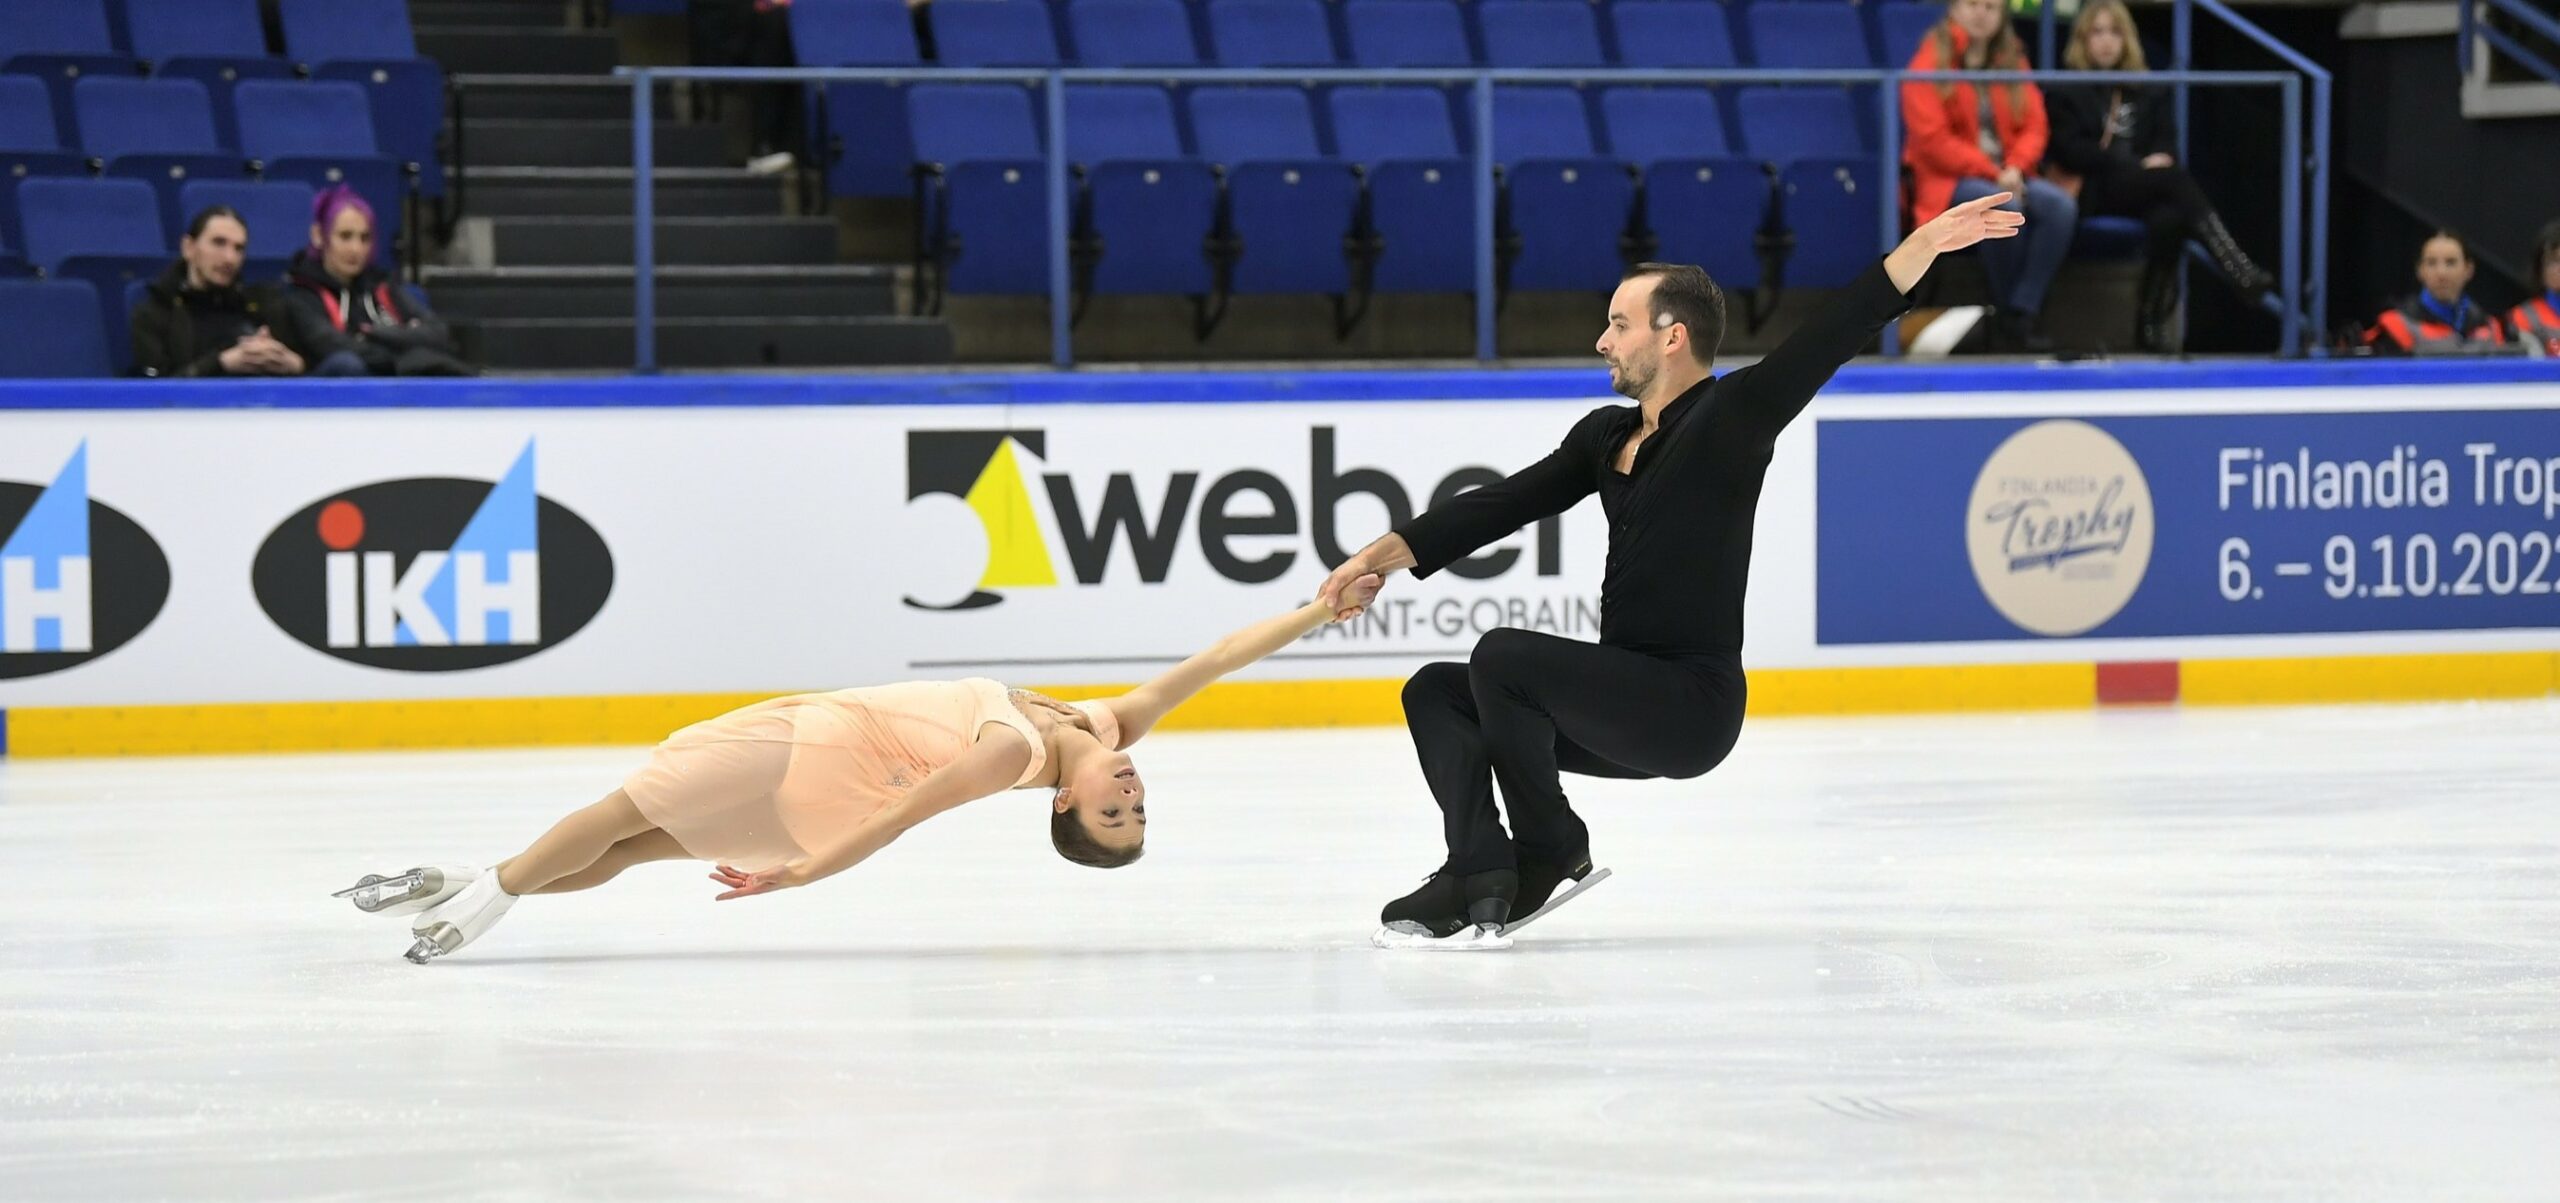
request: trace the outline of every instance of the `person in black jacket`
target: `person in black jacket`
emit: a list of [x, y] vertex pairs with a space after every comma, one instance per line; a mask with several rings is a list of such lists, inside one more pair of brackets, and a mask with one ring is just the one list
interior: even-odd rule
[[[1516, 474], [1433, 507], [1349, 557], [1325, 582], [1318, 597], [1346, 618], [1365, 607], [1347, 601], [1361, 577], [1409, 568], [1425, 577], [1597, 492], [1609, 524], [1598, 644], [1508, 627], [1484, 634], [1466, 663], [1429, 664], [1406, 683], [1402, 700], [1427, 784], [1442, 809], [1448, 857], [1419, 890], [1386, 906], [1377, 942], [1480, 941], [1499, 947], [1502, 924], [1536, 912], [1562, 883], [1591, 873], [1588, 830], [1567, 804], [1559, 773], [1622, 778], [1695, 777], [1717, 766], [1735, 744], [1744, 713], [1743, 609], [1756, 506], [1777, 437], [1836, 371], [1909, 306], [1907, 295], [1940, 254], [2018, 234], [2026, 215], [1998, 208], [2013, 197], [2005, 191], [1955, 205], [1917, 230], [1760, 362], [1716, 378], [1708, 373], [1725, 324], [1722, 294], [1698, 267], [1640, 264], [1616, 290], [1597, 349], [1609, 366], [1612, 389], [1638, 404], [1598, 408], [1576, 423], [1556, 452]], [[1512, 828], [1506, 835], [1494, 796], [1497, 782]]]
[[375, 260], [374, 216], [368, 204], [351, 187], [341, 184], [320, 192], [314, 203], [313, 244], [296, 253], [289, 266], [286, 298], [307, 325], [322, 328], [361, 359], [366, 373], [378, 376], [432, 376], [476, 374], [458, 356], [448, 328], [414, 293], [403, 293]]
[[239, 278], [245, 260], [248, 234], [240, 215], [228, 206], [213, 206], [195, 215], [181, 244], [181, 259], [156, 280], [129, 316], [138, 374], [147, 377], [362, 375], [363, 364], [323, 326], [307, 322], [267, 284], [243, 284]]
[[[2046, 86], [2052, 133], [2046, 156], [2047, 173], [2078, 194], [2081, 214], [2142, 218], [2151, 234], [2136, 336], [2142, 350], [2173, 352], [2177, 258], [2190, 238], [2201, 242], [2229, 282], [2253, 304], [2273, 290], [2276, 280], [2241, 249], [2194, 178], [2175, 161], [2176, 130], [2166, 89], [2111, 83], [2071, 83], [2065, 74]], [[2074, 71], [2143, 71], [2148, 70], [2133, 18], [2121, 0], [2091, 0], [2075, 20], [2065, 62]]]

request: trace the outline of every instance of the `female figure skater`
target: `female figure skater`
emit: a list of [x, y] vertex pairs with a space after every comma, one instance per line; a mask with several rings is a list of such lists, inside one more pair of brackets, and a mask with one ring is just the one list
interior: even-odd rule
[[1372, 575], [1358, 580], [1341, 607], [1318, 601], [1232, 633], [1143, 686], [1116, 698], [1068, 704], [984, 679], [899, 684], [775, 698], [677, 731], [618, 790], [560, 820], [522, 852], [483, 872], [468, 866], [421, 866], [393, 876], [370, 875], [340, 894], [370, 914], [416, 914], [408, 960], [423, 964], [480, 938], [522, 895], [592, 889], [637, 863], [686, 858], [712, 861], [726, 900], [811, 884], [859, 864], [915, 825], [955, 806], [1012, 789], [1052, 787], [1050, 836], [1062, 857], [1105, 869], [1133, 863], [1144, 849], [1146, 789], [1125, 750], [1206, 685], [1268, 656], [1323, 624], [1358, 615], [1380, 583]]

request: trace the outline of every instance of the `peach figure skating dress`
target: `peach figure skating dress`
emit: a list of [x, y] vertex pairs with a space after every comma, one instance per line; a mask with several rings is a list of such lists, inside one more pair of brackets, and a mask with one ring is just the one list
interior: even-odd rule
[[[1015, 728], [1030, 745], [1031, 757], [1015, 787], [1031, 782], [1045, 768], [1046, 742], [1033, 720], [1013, 703], [1005, 686], [988, 678], [947, 682], [915, 682], [775, 698], [682, 729], [669, 736], [622, 786], [641, 814], [671, 835], [694, 857], [728, 864], [749, 872], [780, 865], [827, 847], [965, 752], [990, 722]], [[1080, 703], [1106, 747], [1118, 747], [1118, 729], [1110, 709], [1097, 703]]]

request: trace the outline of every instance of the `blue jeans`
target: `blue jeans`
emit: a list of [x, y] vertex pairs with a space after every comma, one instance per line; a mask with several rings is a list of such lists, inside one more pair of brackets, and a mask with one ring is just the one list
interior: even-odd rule
[[308, 365], [305, 375], [324, 377], [358, 377], [368, 375], [369, 370], [365, 363], [353, 350], [339, 350], [331, 353], [316, 363]]
[[[2051, 283], [2067, 255], [2076, 229], [2077, 203], [2068, 193], [2041, 178], [2028, 178], [2024, 194], [2001, 207], [2025, 213], [2028, 220], [2017, 237], [1979, 244], [1996, 305], [2032, 318], [2041, 311]], [[1975, 178], [1958, 180], [1951, 203], [1958, 204], [2002, 191], [1997, 181]]]

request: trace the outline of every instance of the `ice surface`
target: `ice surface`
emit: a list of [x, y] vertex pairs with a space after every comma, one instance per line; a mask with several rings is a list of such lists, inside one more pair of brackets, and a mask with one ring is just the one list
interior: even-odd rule
[[1142, 747], [1154, 834], [1144, 863], [1108, 874], [1067, 865], [1048, 849], [1040, 793], [987, 800], [931, 822], [856, 871], [806, 890], [718, 904], [700, 865], [648, 865], [591, 894], [528, 899], [482, 942], [423, 969], [400, 960], [407, 929], [328, 897], [360, 876], [439, 859], [491, 861], [614, 784], [640, 753], [599, 751], [17, 763], [0, 766], [0, 1200], [765, 1198], [1035, 1200], [2282, 1200], [2553, 1199], [2560, 1185], [2560, 704], [2164, 711], [1948, 719], [1756, 721], [1727, 766], [1696, 782], [1571, 782], [1614, 880], [1498, 953], [1415, 957], [1369, 948], [1377, 910], [1438, 862], [1437, 821], [1399, 731], [1159, 737]]

